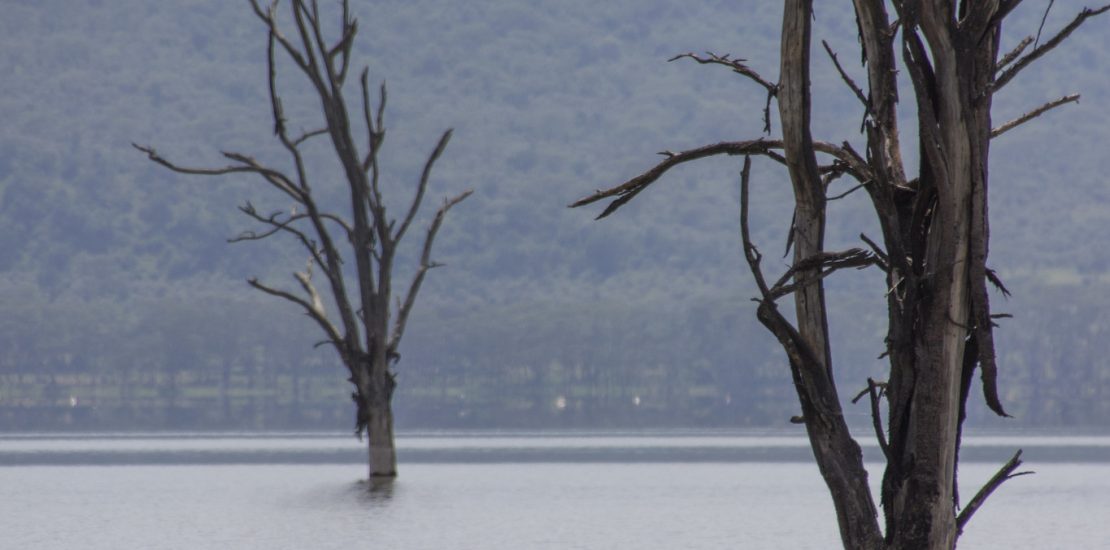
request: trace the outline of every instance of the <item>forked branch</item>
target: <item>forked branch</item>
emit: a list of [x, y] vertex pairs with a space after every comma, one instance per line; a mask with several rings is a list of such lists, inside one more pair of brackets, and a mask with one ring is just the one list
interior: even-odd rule
[[[839, 252], [823, 252], [802, 260], [791, 266], [774, 284], [765, 298], [774, 300], [790, 294], [804, 287], [815, 283], [844, 268], [863, 268], [876, 263], [875, 257], [869, 252], [859, 248], [855, 248]], [[788, 282], [797, 275], [799, 277], [792, 283]], [[807, 275], [798, 275], [809, 272]]]
[[309, 317], [315, 320], [328, 337], [329, 341], [342, 353], [342, 344], [343, 340], [335, 326], [330, 322], [325, 313], [319, 297], [311, 283], [309, 275], [298, 273], [294, 276], [310, 296], [310, 301], [286, 291], [274, 288], [259, 282], [257, 278], [252, 278], [247, 281], [249, 285], [267, 294], [279, 297], [299, 305]]
[[[610, 189], [597, 191], [570, 204], [570, 208], [581, 207], [607, 198], [616, 197], [596, 219], [607, 217], [657, 180], [672, 168], [686, 162], [718, 155], [763, 155], [776, 160], [782, 159], [777, 150], [783, 149], [783, 142], [779, 140], [770, 140], [758, 139], [733, 142], [722, 142], [676, 153], [666, 152], [664, 160], [646, 172]], [[862, 160], [848, 148], [825, 142], [813, 142], [815, 151], [830, 155], [843, 162], [845, 171], [861, 182], [870, 180], [870, 170]]]
[[763, 110], [764, 132], [769, 134], [771, 130], [770, 119], [770, 106], [772, 99], [778, 95], [778, 85], [765, 79], [745, 64], [745, 59], [731, 57], [730, 54], [718, 55], [708, 51], [705, 58], [692, 53], [680, 54], [668, 59], [668, 63], [683, 58], [689, 58], [700, 64], [722, 65], [730, 68], [734, 72], [744, 76], [763, 87], [766, 91], [766, 98]]
[[444, 201], [443, 205], [438, 209], [425, 237], [419, 265], [407, 292], [399, 308], [387, 347], [387, 354], [395, 356], [401, 339], [407, 324], [408, 318], [427, 271], [442, 265], [432, 261], [430, 256], [434, 240], [447, 213], [450, 209], [470, 196], [473, 191], [467, 190], [461, 194]]
[[1043, 44], [1036, 47], [1030, 52], [1014, 62], [998, 76], [994, 83], [994, 91], [999, 90], [1015, 77], [1019, 72], [1063, 42], [1067, 37], [1084, 23], [1088, 19], [1106, 12], [1110, 10], [1110, 4], [1097, 8], [1084, 8], [1071, 22], [1055, 35]]
[[296, 187], [291, 179], [282, 172], [262, 165], [250, 156], [232, 152], [224, 152], [223, 156], [240, 164], [216, 168], [201, 168], [181, 166], [170, 161], [161, 156], [151, 147], [131, 143], [134, 148], [146, 154], [150, 160], [175, 172], [190, 175], [216, 176], [240, 173], [252, 173], [260, 175], [269, 183], [298, 202], [303, 202], [303, 195]]
[[992, 493], [1008, 480], [1013, 478], [1034, 473], [1030, 471], [1020, 472], [1015, 472], [1023, 463], [1021, 459], [1022, 452], [1020, 448], [1011, 459], [982, 487], [957, 516], [957, 536], [962, 533], [965, 526]]
[[[431, 172], [434, 165], [444, 151], [452, 135], [453, 130], [447, 129], [441, 137], [434, 149], [425, 162], [415, 195], [410, 205], [408, 212], [396, 232], [393, 238], [394, 243], [400, 241], [409, 227], [416, 215], [422, 202], [430, 177]], [[465, 194], [469, 195], [469, 191]]]

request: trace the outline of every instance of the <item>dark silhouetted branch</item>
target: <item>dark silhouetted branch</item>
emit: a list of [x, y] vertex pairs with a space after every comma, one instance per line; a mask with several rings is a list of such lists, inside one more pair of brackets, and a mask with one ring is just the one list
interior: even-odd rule
[[762, 257], [756, 246], [752, 243], [749, 226], [749, 196], [751, 157], [746, 155], [741, 173], [740, 192], [740, 223], [742, 243], [745, 258], [762, 297], [767, 298], [770, 292], [760, 266]]
[[433, 262], [430, 258], [433, 242], [448, 211], [471, 195], [473, 191], [469, 189], [463, 193], [445, 201], [436, 213], [425, 237], [419, 265], [407, 292], [398, 310], [393, 329], [387, 348], [388, 353], [396, 353], [408, 320], [409, 315], [426, 274], [428, 270], [443, 265]]
[[765, 79], [749, 67], [744, 64], [745, 59], [733, 58], [728, 54], [722, 56], [707, 51], [707, 57], [701, 57], [692, 53], [680, 54], [670, 58], [667, 62], [672, 62], [684, 58], [689, 58], [701, 64], [711, 64], [729, 67], [734, 72], [744, 76], [763, 87], [766, 91], [766, 99], [763, 111], [764, 133], [770, 133], [771, 129], [770, 122], [770, 106], [772, 99], [778, 94], [778, 85]]
[[1014, 473], [1023, 463], [1021, 459], [1022, 452], [1020, 448], [1009, 461], [982, 487], [957, 516], [957, 535], [962, 534], [965, 526], [986, 501], [992, 493], [1008, 480], [1018, 476], [1033, 474], [1029, 471]]
[[417, 213], [422, 202], [428, 183], [433, 166], [445, 149], [452, 135], [452, 130], [449, 129], [443, 133], [434, 149], [425, 162], [417, 188], [415, 195], [410, 205], [408, 212], [393, 237], [393, 241], [400, 241], [403, 237]]
[[1033, 119], [1050, 110], [1065, 104], [1074, 102], [1078, 103], [1080, 96], [1079, 94], [1071, 94], [1046, 103], [1041, 106], [995, 128], [991, 132], [991, 137], [995, 138], [1012, 129]]
[[872, 425], [880, 448], [885, 458], [890, 460], [890, 450], [884, 432], [881, 415], [880, 405], [880, 401], [886, 390], [886, 384], [878, 382], [869, 377], [867, 380], [868, 386], [860, 392], [852, 399], [852, 404], [856, 403], [865, 395], [869, 395], [870, 413], [872, 420]]
[[833, 51], [827, 42], [823, 40], [822, 44], [830, 59], [834, 65], [844, 82], [859, 100], [866, 110], [870, 111], [870, 103], [860, 87], [854, 81], [845, 71], [839, 62], [837, 56]]
[[255, 277], [248, 280], [249, 285], [267, 294], [285, 299], [298, 305], [321, 327], [328, 336], [329, 340], [343, 353], [342, 344], [343, 340], [335, 326], [328, 320], [319, 297], [310, 281], [310, 275], [298, 273], [294, 276], [310, 296], [310, 301], [286, 291], [280, 290], [261, 283]]
[[733, 72], [743, 75], [763, 87], [769, 94], [774, 95], [777, 91], [778, 86], [762, 77], [755, 71], [745, 64], [746, 59], [736, 58], [732, 58], [730, 54], [718, 55], [711, 52], [706, 52], [706, 57], [701, 57], [691, 52], [683, 54], [675, 55], [667, 61], [672, 62], [684, 58], [689, 58], [701, 64], [710, 64], [721, 65], [730, 68]]
[[[874, 256], [870, 252], [857, 248], [839, 252], [822, 252], [794, 264], [781, 276], [771, 288], [768, 298], [774, 300], [797, 291], [804, 287], [824, 279], [840, 269], [849, 268], [863, 268], [876, 263]], [[797, 274], [798, 278], [792, 283], [787, 282]], [[806, 276], [798, 274], [809, 272]]]
[[[600, 190], [569, 205], [570, 209], [580, 207], [608, 198], [616, 197], [596, 219], [600, 219], [606, 217], [625, 204], [675, 166], [698, 159], [719, 155], [763, 155], [784, 163], [782, 156], [772, 150], [784, 148], [782, 140], [754, 140], [731, 142], [723, 142], [676, 153], [666, 151], [666, 158], [661, 162], [646, 172], [610, 189]], [[861, 163], [856, 155], [842, 147], [825, 142], [813, 142], [814, 149], [818, 152], [830, 155], [844, 162], [846, 171], [862, 182], [870, 178], [870, 172], [866, 165]]]
[[1036, 47], [1029, 53], [1013, 62], [1012, 66], [1006, 69], [999, 75], [994, 84], [994, 91], [999, 90], [1014, 78], [1019, 72], [1063, 42], [1067, 37], [1084, 23], [1089, 18], [1110, 11], [1110, 4], [1097, 8], [1085, 8], [1065, 27], [1042, 45]]

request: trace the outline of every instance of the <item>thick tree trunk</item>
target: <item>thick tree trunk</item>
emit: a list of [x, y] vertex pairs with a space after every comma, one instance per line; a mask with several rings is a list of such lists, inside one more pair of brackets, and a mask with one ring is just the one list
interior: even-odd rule
[[[865, 108], [863, 128], [868, 144], [864, 155], [848, 144], [815, 143], [811, 137], [809, 67], [813, 0], [785, 0], [779, 83], [770, 84], [739, 60], [727, 56], [682, 54], [703, 64], [723, 65], [763, 86], [778, 103], [783, 139], [727, 142], [671, 154], [652, 169], [620, 185], [576, 201], [574, 207], [613, 197], [600, 218], [612, 213], [676, 165], [717, 154], [746, 155], [741, 176], [741, 229], [745, 257], [761, 292], [756, 316], [776, 337], [786, 353], [814, 455], [835, 506], [845, 549], [950, 550], [979, 503], [1019, 466], [1020, 451], [956, 516], [959, 507], [956, 474], [962, 424], [975, 369], [981, 372], [985, 402], [997, 414], [1005, 416], [998, 394], [988, 282], [1001, 286], [986, 266], [989, 236], [987, 192], [990, 138], [1076, 97], [1067, 95], [994, 130], [990, 113], [993, 95], [1023, 68], [1056, 46], [1086, 19], [1110, 11], [1110, 5], [1082, 11], [1067, 27], [1026, 54], [1022, 51], [1036, 40], [1030, 36], [999, 62], [999, 38], [1002, 21], [1021, 0], [886, 2], [882, 0], [853, 0], [868, 77], [866, 88], [858, 87], [830, 50], [835, 66]], [[880, 533], [859, 448], [849, 435], [834, 382], [822, 279], [838, 269], [861, 263], [874, 264], [886, 272], [889, 328], [886, 341], [891, 371], [886, 384], [868, 379], [874, 430], [887, 462], [880, 493], [887, 532]], [[787, 166], [794, 192], [793, 265], [779, 281], [769, 285], [760, 268], [761, 255], [751, 240], [747, 222], [750, 161], [747, 155], [768, 155]], [[870, 196], [883, 234], [882, 246], [863, 236], [872, 251], [824, 251], [827, 182], [849, 173]], [[907, 180], [901, 153], [897, 111], [899, 74], [908, 75], [913, 85], [920, 152], [920, 177]], [[790, 294], [795, 300], [796, 326], [778, 310], [777, 300]], [[883, 396], [889, 403], [886, 434], [879, 409]], [[832, 156], [834, 163], [818, 166], [815, 151]], [[895, 42], [900, 36], [903, 64], [895, 65]], [[888, 4], [898, 12], [894, 22], [887, 13]]]
[[362, 360], [349, 364], [352, 374], [351, 381], [355, 389], [352, 396], [357, 408], [356, 433], [360, 435], [365, 432], [367, 438], [369, 475], [371, 482], [391, 479], [397, 477], [397, 469], [393, 427], [392, 397], [395, 383], [388, 370], [384, 355], [378, 353], [376, 357], [363, 354]]
[[[967, 393], [964, 385], [979, 360], [979, 346], [974, 345], [968, 358], [968, 342], [989, 338], [989, 308], [985, 297], [987, 151], [991, 132], [990, 91], [997, 51], [997, 26], [973, 37], [953, 31], [948, 13], [934, 5], [922, 9], [918, 23], [929, 47], [928, 55], [911, 18], [907, 27], [906, 63], [913, 78], [919, 107], [919, 128], [922, 144], [922, 172], [917, 191], [927, 197], [917, 208], [928, 213], [918, 227], [914, 283], [917, 288], [901, 306], [913, 308], [918, 324], [900, 324], [898, 339], [913, 342], [913, 354], [892, 353], [891, 400], [891, 457], [884, 485], [884, 504], [888, 509], [888, 542], [892, 548], [941, 550], [953, 549], [958, 533], [956, 525], [956, 468], [963, 408]], [[993, 370], [993, 341], [990, 348]]]
[[368, 429], [369, 475], [371, 480], [394, 479], [397, 474], [393, 427], [393, 416], [391, 403], [387, 401], [371, 408]]

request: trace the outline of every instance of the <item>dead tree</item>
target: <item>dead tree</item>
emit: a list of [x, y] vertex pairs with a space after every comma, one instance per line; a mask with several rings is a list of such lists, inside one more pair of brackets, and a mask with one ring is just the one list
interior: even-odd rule
[[[989, 232], [987, 194], [990, 139], [1078, 96], [1068, 96], [1048, 103], [1011, 122], [992, 127], [991, 99], [1023, 69], [1054, 48], [1087, 19], [1110, 10], [1110, 6], [1084, 10], [1053, 38], [1035, 45], [1031, 36], [1000, 57], [1001, 26], [1021, 0], [966, 1], [940, 0], [853, 0], [866, 74], [865, 86], [857, 85], [826, 44], [825, 50], [864, 112], [862, 151], [845, 141], [816, 141], [810, 133], [810, 87], [812, 0], [785, 0], [778, 82], [768, 82], [742, 60], [725, 55], [677, 55], [705, 64], [725, 66], [766, 90], [765, 131], [770, 132], [770, 104], [777, 102], [783, 137], [720, 143], [667, 155], [658, 165], [627, 182], [578, 200], [572, 208], [612, 198], [599, 218], [613, 213], [678, 164], [714, 155], [744, 155], [741, 177], [741, 231], [745, 256], [759, 290], [757, 316], [785, 349], [813, 454], [834, 501], [843, 545], [852, 549], [949, 549], [984, 499], [1020, 467], [1020, 450], [961, 511], [955, 485], [962, 426], [975, 370], [979, 370], [985, 403], [998, 415], [1006, 415], [999, 398], [989, 285], [1007, 292], [987, 264]], [[834, 377], [822, 280], [840, 269], [874, 266], [886, 273], [888, 380], [869, 383], [858, 398], [868, 397], [875, 433], [886, 462], [881, 488], [882, 527], [869, 488], [860, 448], [848, 431]], [[764, 156], [786, 167], [793, 189], [795, 217], [788, 240], [793, 246], [793, 264], [772, 283], [760, 266], [761, 255], [747, 231], [751, 156]], [[846, 175], [867, 193], [881, 229], [881, 244], [861, 234], [865, 247], [831, 253], [824, 246], [829, 182]], [[920, 172], [909, 178], [902, 157], [897, 114], [899, 76], [907, 77], [912, 85], [920, 150]], [[778, 310], [778, 300], [793, 296], [796, 325]]]
[[[321, 15], [316, 1], [292, 0], [289, 4], [295, 34], [287, 37], [280, 28], [276, 0], [266, 7], [250, 0], [255, 14], [268, 30], [267, 57], [269, 96], [274, 133], [288, 157], [290, 167], [282, 169], [261, 163], [251, 156], [237, 152], [222, 152], [231, 164], [215, 168], [186, 167], [167, 160], [150, 147], [134, 145], [154, 162], [181, 174], [216, 176], [245, 174], [255, 176], [295, 204], [289, 212], [261, 213], [249, 201], [239, 209], [264, 229], [242, 233], [230, 242], [262, 240], [277, 235], [289, 235], [303, 247], [308, 257], [306, 269], [293, 274], [298, 290], [285, 290], [250, 278], [249, 286], [297, 305], [326, 335], [321, 344], [333, 346], [350, 375], [356, 409], [355, 435], [366, 433], [369, 447], [369, 474], [372, 479], [391, 479], [397, 475], [391, 402], [396, 382], [393, 369], [400, 357], [398, 348], [417, 295], [428, 271], [440, 265], [430, 259], [433, 242], [448, 211], [471, 194], [470, 190], [443, 202], [427, 229], [414, 275], [404, 292], [394, 294], [393, 279], [397, 248], [414, 222], [426, 193], [432, 169], [452, 137], [450, 129], [443, 134], [426, 160], [411, 201], [399, 219], [391, 218], [383, 201], [379, 156], [385, 137], [383, 119], [386, 96], [384, 83], [380, 88], [377, 104], [373, 106], [366, 68], [360, 78], [361, 120], [351, 120], [343, 90], [349, 73], [352, 48], [358, 25], [344, 0], [339, 37], [330, 45], [321, 28]], [[316, 129], [297, 134], [290, 132], [277, 84], [278, 53], [283, 53], [309, 82], [319, 100], [324, 120]], [[319, 201], [303, 150], [305, 143], [325, 137], [329, 138], [349, 193], [349, 217], [329, 210]], [[355, 123], [365, 124], [365, 138], [355, 138]], [[325, 282], [318, 287], [319, 275]]]

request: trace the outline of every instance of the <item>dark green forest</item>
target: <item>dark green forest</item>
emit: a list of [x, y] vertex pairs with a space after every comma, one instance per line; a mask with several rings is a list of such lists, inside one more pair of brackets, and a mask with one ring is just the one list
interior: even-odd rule
[[[396, 408], [399, 428], [585, 428], [785, 426], [797, 408], [782, 352], [754, 319], [753, 290], [738, 244], [738, 160], [714, 160], [675, 172], [620, 216], [595, 222], [591, 213], [565, 208], [573, 199], [639, 174], [658, 160], [653, 152], [760, 136], [764, 94], [727, 70], [665, 60], [687, 51], [732, 53], [772, 80], [777, 69], [778, 6], [765, 2], [527, 2], [353, 1], [361, 25], [356, 49], [372, 80], [388, 83], [387, 196], [405, 202], [436, 139], [448, 127], [456, 132], [430, 184], [432, 202], [472, 187], [476, 195], [452, 212], [438, 240], [435, 259], [445, 264], [426, 281], [403, 345]], [[227, 240], [253, 227], [235, 208], [249, 201], [263, 212], [290, 207], [261, 183], [247, 179], [191, 179], [162, 170], [130, 147], [135, 141], [185, 164], [221, 166], [220, 150], [233, 150], [279, 161], [266, 87], [265, 32], [245, 2], [102, 0], [8, 1], [0, 18], [0, 318], [0, 431], [43, 429], [353, 429], [353, 412], [339, 363], [330, 350], [314, 348], [318, 330], [295, 309], [251, 291], [248, 276], [292, 286], [291, 273], [305, 265], [298, 246], [280, 239], [228, 245]], [[993, 143], [991, 264], [1014, 295], [993, 299], [1014, 318], [999, 320], [1000, 389], [1011, 419], [994, 419], [977, 408], [971, 416], [979, 426], [1100, 428], [1110, 422], [1110, 250], [1097, 235], [1110, 231], [1110, 158], [1104, 145], [1110, 122], [1110, 35], [1098, 20], [1024, 73], [995, 101], [998, 124], [1070, 92], [1084, 98], [1004, 135]], [[838, 273], [829, 284], [838, 383], [846, 396], [882, 372], [884, 285], [879, 272]], [[861, 142], [859, 105], [828, 62], [815, 62], [815, 130], [820, 140]], [[790, 216], [786, 175], [766, 164], [755, 171], [754, 238], [765, 251], [782, 250]], [[860, 232], [876, 234], [862, 195], [853, 193], [830, 209], [830, 248], [858, 246]], [[850, 70], [860, 73], [854, 21], [848, 11], [818, 5], [816, 29]], [[308, 130], [319, 124], [317, 105], [302, 83], [285, 71], [285, 107], [294, 123]], [[1044, 7], [1029, 2], [1007, 30], [1008, 45], [1038, 31]], [[1062, 27], [1083, 4], [1057, 1], [1045, 24], [1046, 32]], [[332, 156], [321, 147], [309, 161], [326, 181]], [[847, 406], [860, 424], [869, 419], [863, 405]]]

